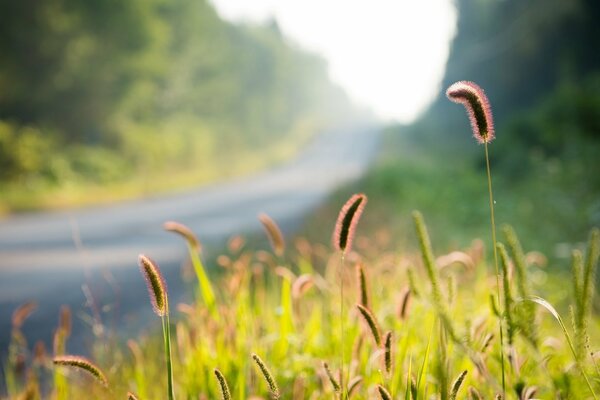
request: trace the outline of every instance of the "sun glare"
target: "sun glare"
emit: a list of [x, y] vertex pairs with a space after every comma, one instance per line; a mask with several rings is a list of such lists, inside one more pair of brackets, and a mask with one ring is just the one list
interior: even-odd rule
[[456, 12], [451, 0], [410, 1], [406, 0], [374, 0], [367, 2], [352, 0], [302, 0], [212, 0], [221, 16], [229, 20], [237, 21], [241, 20], [260, 21], [274, 17], [285, 34], [307, 49], [320, 53], [328, 60], [331, 78], [342, 86], [357, 103], [370, 107], [380, 117], [401, 122], [410, 122], [422, 111], [439, 91], [450, 44], [455, 32]]

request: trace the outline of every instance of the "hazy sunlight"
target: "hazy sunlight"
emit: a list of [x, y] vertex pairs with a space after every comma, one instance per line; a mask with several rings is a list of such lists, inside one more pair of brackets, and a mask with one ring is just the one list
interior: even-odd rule
[[319, 52], [328, 60], [331, 77], [345, 88], [354, 100], [373, 109], [379, 116], [408, 123], [420, 113], [438, 92], [448, 55], [450, 42], [455, 33], [456, 11], [450, 0], [431, 0], [427, 2], [378, 0], [368, 2], [333, 0], [324, 2], [316, 0], [295, 1], [289, 0], [212, 0], [221, 14], [225, 19], [260, 21], [274, 17], [284, 33], [305, 47]]

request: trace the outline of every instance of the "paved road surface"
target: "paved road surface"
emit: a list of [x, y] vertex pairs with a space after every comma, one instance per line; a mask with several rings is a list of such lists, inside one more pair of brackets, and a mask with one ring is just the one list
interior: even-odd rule
[[0, 220], [0, 357], [5, 358], [10, 331], [11, 314], [18, 305], [29, 300], [35, 300], [39, 306], [25, 324], [24, 329], [30, 343], [40, 339], [50, 344], [61, 304], [68, 304], [74, 312], [74, 331], [69, 343], [69, 351], [86, 353], [92, 337], [90, 325], [84, 321], [91, 311], [81, 286], [87, 282], [99, 307], [113, 312], [99, 312], [104, 316], [119, 316], [111, 321], [102, 321], [109, 326], [140, 327], [152, 319], [146, 289], [137, 266], [137, 255], [144, 252], [159, 263], [169, 285], [170, 296], [184, 292], [180, 277], [180, 263], [185, 257], [185, 248], [179, 238], [162, 230], [163, 221], [175, 220], [190, 226], [204, 243], [222, 244], [230, 235], [261, 230], [257, 214], [264, 211], [278, 221], [285, 231], [292, 231], [306, 214], [320, 203], [336, 187], [362, 175], [375, 153], [379, 136], [377, 127], [366, 125], [320, 135], [295, 159], [288, 164], [254, 176], [202, 188], [181, 194], [77, 210], [21, 215]]

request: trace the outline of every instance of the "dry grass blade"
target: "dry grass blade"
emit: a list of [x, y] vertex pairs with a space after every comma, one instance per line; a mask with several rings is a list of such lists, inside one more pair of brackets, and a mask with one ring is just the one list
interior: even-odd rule
[[139, 400], [139, 399], [135, 394], [131, 392], [127, 392], [127, 399], [130, 400]]
[[272, 248], [275, 254], [280, 257], [284, 255], [285, 249], [285, 242], [284, 237], [279, 227], [272, 218], [267, 215], [268, 214], [261, 213], [258, 217], [263, 226]]
[[224, 376], [218, 369], [214, 369], [214, 372], [220, 386], [222, 396], [222, 400], [231, 400], [231, 395], [229, 387], [226, 380]]
[[151, 302], [155, 313], [159, 316], [164, 316], [168, 314], [168, 302], [166, 284], [158, 267], [158, 265], [145, 255], [139, 255], [138, 260], [141, 271], [145, 279], [147, 284]]
[[172, 221], [168, 221], [163, 224], [163, 228], [167, 231], [172, 232], [178, 234], [184, 238], [190, 247], [197, 252], [201, 252], [202, 248], [200, 243], [196, 236], [191, 229], [184, 225], [178, 222]]
[[278, 386], [273, 376], [270, 371], [262, 360], [257, 354], [253, 353], [251, 356], [260, 370], [268, 386], [271, 393], [272, 398], [276, 400], [280, 398], [280, 394]]
[[351, 250], [353, 238], [356, 228], [356, 226], [364, 209], [367, 200], [367, 196], [363, 194], [354, 194], [343, 206], [338, 216], [334, 231], [333, 242], [334, 247], [340, 251], [344, 252], [348, 252]]
[[85, 372], [94, 378], [105, 387], [108, 386], [108, 382], [103, 372], [95, 365], [91, 361], [84, 357], [78, 356], [68, 355], [63, 356], [58, 356], [54, 357], [53, 362], [56, 365], [61, 366], [65, 366], [75, 368], [81, 370]]
[[366, 322], [372, 334], [374, 340], [378, 347], [380, 347], [382, 343], [380, 330], [377, 322], [371, 311], [367, 308], [361, 305], [362, 304], [357, 304], [356, 306]]

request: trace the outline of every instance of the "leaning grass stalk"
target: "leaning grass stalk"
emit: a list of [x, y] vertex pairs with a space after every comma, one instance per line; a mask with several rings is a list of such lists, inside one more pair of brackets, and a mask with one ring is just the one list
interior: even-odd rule
[[[499, 274], [498, 257], [495, 218], [491, 172], [488, 145], [488, 141], [484, 141], [485, 156], [486, 162], [486, 167], [488, 187], [490, 214], [491, 229], [495, 270], [496, 276], [497, 296], [498, 304], [501, 304], [500, 273]], [[502, 398], [506, 398], [506, 387], [505, 366], [504, 343], [504, 339], [502, 318], [499, 318], [499, 328], [501, 365], [502, 383]]]
[[[527, 271], [527, 265], [525, 256], [522, 247], [514, 230], [511, 226], [507, 225], [502, 229], [506, 238], [508, 247], [515, 265], [517, 289], [520, 297], [524, 298], [529, 295], [529, 279]], [[528, 340], [537, 348], [538, 337], [535, 321], [535, 311], [533, 303], [524, 305], [524, 309], [522, 313], [518, 315], [519, 319], [518, 324], [523, 331]]]
[[542, 298], [537, 296], [530, 296], [522, 300], [530, 301], [542, 306], [552, 314], [559, 324], [568, 343], [570, 349], [574, 357], [575, 362], [584, 378], [589, 389], [594, 399], [598, 399], [596, 395], [589, 379], [582, 364], [569, 334], [560, 314], [557, 311], [549, 302]]
[[199, 254], [201, 253], [202, 247], [196, 236], [190, 228], [180, 223], [172, 221], [168, 221], [163, 226], [165, 230], [178, 234], [185, 239], [189, 255], [197, 277], [201, 293], [202, 299], [214, 318], [218, 317], [215, 304], [216, 303], [213, 289], [202, 262]]
[[504, 245], [501, 243], [497, 243], [497, 251], [499, 252], [503, 274], [504, 307], [504, 316], [506, 321], [508, 341], [509, 345], [512, 345], [515, 330], [513, 314], [512, 313], [512, 296], [509, 278], [509, 265], [510, 261]]
[[459, 338], [455, 330], [444, 300], [441, 292], [439, 273], [436, 265], [430, 240], [422, 214], [417, 211], [413, 211], [412, 215], [417, 233], [423, 261], [429, 279], [431, 284], [432, 290], [433, 303], [440, 318], [452, 340], [458, 343]]

